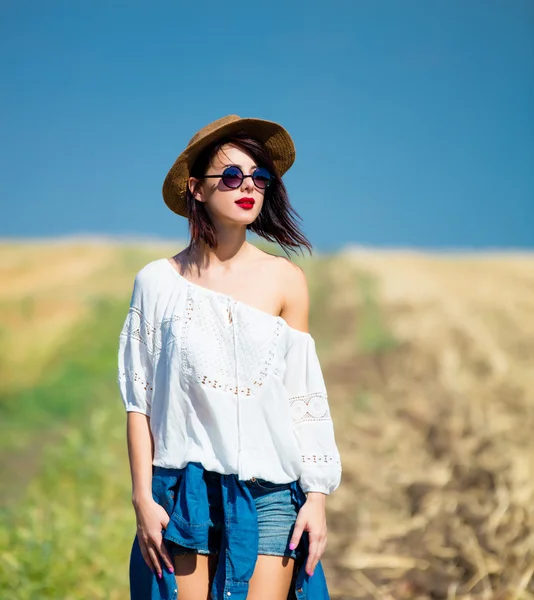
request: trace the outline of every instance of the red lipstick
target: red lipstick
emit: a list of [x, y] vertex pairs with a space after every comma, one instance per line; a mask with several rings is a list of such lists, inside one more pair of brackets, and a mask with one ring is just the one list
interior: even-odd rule
[[243, 197], [236, 201], [236, 204], [246, 210], [249, 210], [253, 208], [255, 203], [255, 199], [248, 197]]

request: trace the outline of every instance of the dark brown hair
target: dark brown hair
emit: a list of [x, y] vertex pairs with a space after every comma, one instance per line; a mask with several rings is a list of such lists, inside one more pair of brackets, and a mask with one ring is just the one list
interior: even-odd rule
[[[312, 245], [300, 230], [296, 219], [303, 220], [290, 204], [285, 186], [281, 178], [278, 174], [270, 154], [263, 144], [245, 133], [237, 133], [224, 138], [209, 146], [201, 152], [191, 169], [191, 176], [199, 179], [203, 177], [213, 158], [225, 144], [231, 144], [249, 153], [254, 159], [257, 165], [267, 168], [273, 175], [274, 180], [266, 190], [263, 205], [260, 213], [253, 223], [249, 224], [246, 228], [267, 240], [271, 242], [277, 242], [288, 255], [290, 251], [295, 252], [303, 246], [312, 254]], [[202, 239], [212, 248], [217, 248], [216, 230], [203, 203], [196, 201], [188, 187], [186, 194], [186, 204], [189, 217], [189, 227], [192, 247]], [[196, 185], [201, 185], [201, 179]]]

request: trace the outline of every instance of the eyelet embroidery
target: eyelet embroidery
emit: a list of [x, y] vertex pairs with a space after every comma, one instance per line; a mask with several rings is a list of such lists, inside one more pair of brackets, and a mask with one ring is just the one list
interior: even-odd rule
[[305, 422], [314, 421], [326, 421], [331, 419], [327, 396], [326, 392], [316, 392], [305, 395], [292, 397], [289, 400], [294, 425]]
[[[182, 328], [180, 353], [183, 372], [200, 384], [232, 394], [247, 397], [254, 396], [273, 370], [277, 354], [276, 350], [282, 326], [281, 321], [277, 319], [273, 330], [271, 316], [267, 317], [268, 331], [259, 327], [257, 318], [252, 319], [246, 307], [241, 308], [237, 320], [233, 311], [229, 313], [227, 300], [197, 294], [189, 287], [187, 294], [184, 323]], [[240, 380], [239, 390], [235, 383], [236, 358], [239, 366]], [[235, 349], [234, 328], [240, 342]], [[228, 314], [232, 315], [233, 321], [228, 323]]]
[[308, 464], [340, 464], [339, 456], [331, 454], [322, 454], [318, 455], [312, 454], [306, 455], [302, 454], [301, 457], [303, 463]]
[[[305, 395], [292, 397], [289, 400], [293, 423], [294, 426], [305, 423], [312, 422], [326, 421], [331, 420], [331, 417], [326, 392], [314, 392]], [[340, 464], [339, 456], [327, 453], [325, 454], [302, 454], [301, 459], [304, 464], [326, 465], [331, 464]]]
[[174, 324], [182, 318], [178, 315], [174, 314], [167, 318], [162, 320], [159, 326], [154, 325], [147, 319], [142, 311], [136, 307], [130, 307], [124, 325], [120, 334], [123, 337], [128, 337], [146, 346], [148, 352], [155, 357], [161, 352], [163, 344], [163, 340], [168, 338], [168, 332], [172, 333]]
[[172, 340], [176, 340], [176, 326], [175, 324], [182, 320], [180, 315], [173, 314], [169, 317], [162, 320], [159, 327], [157, 327], [154, 342], [154, 356], [157, 356], [162, 350], [164, 345], [166, 345]]
[[119, 372], [119, 381], [131, 381], [142, 388], [146, 392], [148, 397], [151, 397], [153, 391], [153, 387], [152, 383], [147, 380], [139, 375], [136, 371], [129, 371], [123, 370]]
[[144, 316], [141, 310], [135, 307], [130, 307], [130, 308], [120, 335], [123, 337], [130, 337], [145, 345], [150, 353], [153, 352], [156, 329]]
[[[121, 332], [120, 337], [129, 339], [144, 345], [151, 356], [161, 351], [161, 330], [153, 325], [144, 315], [142, 311], [136, 307], [130, 307]], [[128, 370], [122, 369], [118, 374], [119, 381], [129, 381], [142, 388], [146, 395], [149, 402], [153, 392], [153, 382], [147, 380], [145, 376], [134, 370]]]

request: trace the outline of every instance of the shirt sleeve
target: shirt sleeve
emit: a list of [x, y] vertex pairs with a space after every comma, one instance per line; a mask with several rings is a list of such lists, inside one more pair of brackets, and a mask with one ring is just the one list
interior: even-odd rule
[[329, 495], [339, 486], [341, 477], [341, 464], [340, 457], [336, 444], [325, 384], [313, 337], [310, 334], [291, 329], [291, 340], [286, 356], [286, 369], [283, 381], [288, 392], [294, 430], [301, 453], [302, 465], [300, 484], [304, 492], [321, 492]]
[[119, 336], [118, 367], [118, 381], [121, 397], [126, 410], [137, 412], [150, 416], [153, 391], [154, 362], [153, 358], [155, 330], [154, 324], [151, 320], [154, 313], [148, 294], [148, 286], [142, 271], [137, 274], [135, 279], [129, 309]]

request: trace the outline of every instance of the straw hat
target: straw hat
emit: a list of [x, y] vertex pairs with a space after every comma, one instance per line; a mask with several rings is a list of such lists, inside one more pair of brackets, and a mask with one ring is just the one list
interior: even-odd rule
[[204, 127], [193, 136], [185, 149], [176, 160], [166, 177], [162, 189], [164, 201], [171, 210], [182, 216], [187, 217], [186, 204], [186, 194], [190, 170], [201, 151], [209, 145], [225, 136], [240, 132], [248, 133], [252, 137], [263, 143], [271, 155], [279, 176], [283, 175], [291, 166], [295, 159], [295, 147], [292, 139], [286, 130], [280, 125], [274, 122], [250, 118], [241, 118], [236, 115], [229, 115], [213, 122]]

